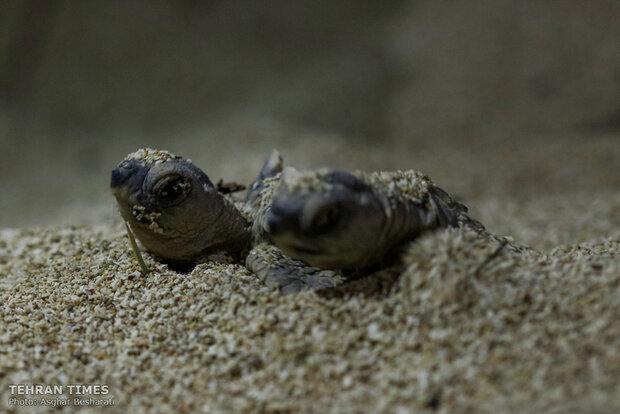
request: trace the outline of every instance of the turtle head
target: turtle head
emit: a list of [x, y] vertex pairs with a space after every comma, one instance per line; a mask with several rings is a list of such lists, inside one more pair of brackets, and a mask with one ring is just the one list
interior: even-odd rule
[[207, 175], [190, 161], [164, 151], [141, 149], [129, 155], [112, 171], [110, 184], [112, 192], [117, 201], [121, 215], [131, 226], [137, 237], [147, 250], [170, 263], [181, 265], [191, 264], [201, 253], [208, 249], [214, 240], [208, 235], [216, 225], [222, 211], [224, 200], [214, 187]]
[[374, 238], [379, 235], [385, 219], [385, 215], [381, 202], [368, 184], [351, 174], [343, 171], [293, 172], [285, 170], [279, 190], [275, 194], [267, 219], [268, 232], [273, 243], [290, 256], [303, 261], [310, 265], [325, 268], [352, 269], [363, 267], [375, 256], [374, 248], [376, 244]]

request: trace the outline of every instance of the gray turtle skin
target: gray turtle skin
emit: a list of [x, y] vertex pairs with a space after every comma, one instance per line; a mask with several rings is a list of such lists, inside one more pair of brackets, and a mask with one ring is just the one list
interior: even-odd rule
[[[254, 234], [266, 233], [266, 237], [285, 254], [310, 266], [343, 271], [353, 278], [370, 274], [379, 283], [382, 277], [393, 278], [400, 273], [392, 266], [400, 249], [425, 232], [440, 228], [468, 225], [480, 232], [486, 231], [481, 224], [467, 216], [467, 208], [454, 200], [422, 173], [414, 171], [378, 172], [373, 173], [334, 171], [325, 169], [303, 172], [288, 168], [278, 176], [263, 181], [263, 194], [269, 194], [268, 200], [254, 208], [257, 215], [254, 219]], [[249, 268], [256, 270], [249, 257], [246, 262]]]
[[162, 261], [180, 268], [186, 268], [223, 254], [245, 259], [245, 265], [268, 285], [287, 293], [308, 289], [329, 290], [359, 276], [369, 275], [349, 291], [374, 292], [388, 289], [400, 272], [398, 267], [393, 265], [399, 249], [424, 232], [443, 227], [468, 225], [483, 232], [484, 228], [466, 215], [467, 209], [433, 184], [427, 176], [415, 171], [380, 172], [371, 173], [322, 170], [301, 172], [289, 167], [283, 170], [282, 159], [277, 150], [268, 158], [255, 182], [251, 185], [244, 202], [219, 193], [206, 174], [187, 160], [164, 151], [141, 149], [127, 156], [112, 173], [111, 186], [122, 216], [129, 224], [145, 249]]
[[[510, 238], [489, 233], [482, 224], [469, 216], [467, 207], [457, 202], [422, 173], [411, 170], [404, 171], [364, 173], [359, 171], [351, 173], [326, 169], [302, 172], [287, 167], [279, 176], [264, 179], [262, 194], [266, 195], [264, 202], [254, 207], [253, 234], [264, 234], [279, 251], [292, 259], [301, 261], [314, 269], [329, 268], [340, 281], [328, 289], [320, 289], [320, 293], [329, 297], [359, 294], [370, 296], [383, 295], [393, 291], [396, 282], [407, 264], [401, 261], [402, 252], [411, 242], [425, 233], [447, 227], [466, 227], [476, 232], [480, 237], [497, 242], [500, 249], [505, 247], [518, 253], [533, 252], [529, 247], [515, 242]], [[264, 266], [264, 260], [247, 256], [246, 265], [257, 272], [262, 271], [257, 264]]]
[[256, 273], [267, 285], [276, 287], [285, 294], [306, 289], [329, 288], [341, 282], [342, 278], [333, 271], [314, 268], [286, 256], [274, 246], [270, 245], [267, 235], [251, 222], [257, 215], [253, 210], [270, 198], [262, 182], [276, 179], [282, 169], [282, 160], [277, 150], [270, 156], [247, 194], [247, 202], [237, 201], [220, 193], [205, 173], [188, 160], [164, 151], [145, 148], [130, 154], [112, 171], [110, 184], [121, 214], [145, 249], [159, 260], [179, 269], [187, 269], [197, 263], [213, 259], [221, 259], [221, 255], [247, 257]]
[[231, 201], [218, 192], [206, 174], [189, 161], [165, 151], [154, 150], [145, 148], [128, 155], [111, 173], [111, 190], [117, 201], [121, 215], [129, 224], [144, 248], [160, 260], [177, 267], [189, 267], [205, 256], [222, 252], [229, 253], [238, 253], [248, 248], [251, 238], [249, 224]]
[[[255, 208], [254, 235], [264, 232], [267, 239], [287, 256], [319, 269], [323, 268], [346, 275], [345, 281], [349, 292], [361, 291], [372, 294], [389, 289], [402, 270], [399, 254], [414, 240], [427, 232], [449, 227], [466, 227], [476, 232], [480, 237], [497, 242], [501, 246], [519, 253], [534, 252], [529, 246], [514, 242], [512, 238], [489, 233], [482, 224], [468, 215], [468, 209], [431, 181], [428, 176], [414, 170], [368, 173], [357, 171], [352, 173], [328, 169], [300, 172], [288, 167], [277, 177], [266, 179], [263, 183], [263, 193], [269, 194], [269, 201]], [[247, 263], [252, 269], [253, 263]]]

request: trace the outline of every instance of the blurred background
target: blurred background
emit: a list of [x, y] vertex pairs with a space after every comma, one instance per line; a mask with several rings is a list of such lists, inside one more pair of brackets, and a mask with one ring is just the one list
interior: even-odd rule
[[551, 203], [557, 214], [573, 209], [573, 201], [590, 197], [618, 197], [620, 186], [620, 2], [613, 0], [480, 1], [328, 0], [265, 1], [247, 0], [112, 0], [83, 2], [63, 0], [0, 1], [0, 228], [119, 221], [108, 187], [110, 170], [128, 153], [144, 146], [168, 150], [191, 159], [212, 178], [250, 183], [272, 148], [279, 148], [288, 163], [304, 169], [322, 166], [370, 170], [418, 169], [465, 202], [483, 222], [501, 214], [503, 203], [534, 209], [533, 200], [554, 195], [565, 201]]

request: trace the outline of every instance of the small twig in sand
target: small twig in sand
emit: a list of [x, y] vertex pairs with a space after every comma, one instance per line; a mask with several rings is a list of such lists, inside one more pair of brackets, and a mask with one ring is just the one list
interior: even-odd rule
[[137, 244], [134, 236], [127, 222], [125, 222], [125, 225], [130, 242], [133, 252], [139, 264], [141, 273], [145, 276], [149, 274], [150, 272], [143, 259], [140, 251]]
[[476, 269], [473, 274], [473, 276], [477, 276], [484, 266], [485, 266], [490, 262], [497, 257], [503, 248], [507, 245], [508, 241], [506, 240], [502, 240], [500, 244]]
[[482, 269], [486, 265], [497, 257], [503, 248], [507, 245], [508, 241], [506, 240], [502, 240], [499, 246], [481, 263], [479, 265], [473, 273], [470, 280], [474, 288], [480, 292], [486, 295], [488, 294], [488, 290], [476, 279]]

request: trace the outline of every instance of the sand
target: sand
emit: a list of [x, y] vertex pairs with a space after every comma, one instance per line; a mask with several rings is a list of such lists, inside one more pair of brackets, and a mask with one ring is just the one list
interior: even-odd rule
[[[377, 2], [353, 9], [345, 2], [281, 2], [272, 6], [249, 2], [155, 2], [64, 2], [48, 36], [43, 12], [19, 21], [23, 4], [42, 2], [12, 2], [1, 17], [2, 79], [16, 99], [0, 109], [0, 412], [47, 412], [53, 408], [9, 405], [12, 384], [103, 385], [108, 393], [94, 397], [114, 400], [112, 407], [64, 407], [64, 412], [349, 413], [620, 413], [620, 105], [617, 1], [586, 2]], [[287, 163], [300, 168], [333, 167], [363, 171], [418, 169], [464, 204], [493, 233], [510, 236], [535, 250], [517, 252], [464, 231], [450, 230], [427, 234], [408, 247], [402, 258], [407, 263], [394, 291], [383, 297], [326, 298], [310, 292], [285, 297], [269, 289], [239, 264], [202, 264], [189, 273], [177, 273], [145, 256], [151, 274], [141, 275], [108, 187], [110, 170], [128, 153], [149, 146], [190, 158], [216, 180], [251, 183], [271, 149], [279, 148]], [[44, 51], [36, 68], [27, 66], [38, 51]], [[22, 40], [36, 45], [37, 35], [43, 48], [20, 46]]]
[[[342, 165], [351, 169], [394, 169], [414, 166], [469, 207], [472, 215], [494, 233], [510, 236], [534, 250], [518, 252], [463, 230], [445, 230], [425, 235], [408, 247], [402, 258], [407, 264], [393, 292], [381, 297], [326, 298], [312, 292], [283, 296], [268, 288], [240, 264], [201, 264], [188, 273], [178, 273], [144, 255], [151, 274], [142, 276], [107, 185], [109, 170], [104, 167], [94, 182], [81, 175], [58, 173], [67, 192], [63, 205], [26, 203], [23, 210], [5, 210], [4, 224], [14, 220], [21, 227], [0, 229], [0, 412], [46, 412], [52, 408], [9, 406], [10, 390], [10, 384], [85, 385], [107, 385], [108, 393], [97, 398], [113, 399], [113, 407], [63, 407], [66, 412], [181, 412], [350, 413], [361, 412], [409, 413], [620, 413], [620, 169], [620, 146], [614, 133], [587, 138], [575, 134], [544, 139], [532, 134], [517, 141], [447, 141], [428, 145], [393, 142], [382, 146], [360, 142], [355, 147], [329, 137], [261, 143], [254, 153], [240, 153], [238, 164], [229, 152], [214, 155], [197, 147], [180, 152], [174, 144], [160, 147], [191, 158], [214, 178], [250, 182], [270, 148], [278, 147], [291, 165]], [[38, 188], [23, 184], [24, 197], [42, 197]], [[89, 204], [82, 185], [106, 201]], [[129, 151], [116, 148], [109, 169]], [[22, 222], [34, 222], [38, 227], [23, 227]], [[26, 212], [36, 210], [40, 221]], [[39, 174], [31, 169], [33, 183]]]
[[[597, 236], [586, 242], [518, 252], [465, 230], [444, 230], [425, 235], [408, 247], [403, 259], [408, 264], [394, 291], [384, 297], [325, 298], [311, 292], [285, 296], [267, 288], [240, 264], [202, 264], [182, 275], [144, 255], [151, 274], [142, 276], [121, 224], [0, 231], [0, 388], [2, 409], [11, 412], [47, 411], [52, 408], [9, 406], [10, 384], [107, 384], [109, 393], [98, 398], [113, 398], [113, 407], [65, 407], [66, 411], [123, 412], [353, 412], [527, 413], [536, 412], [614, 413], [620, 411], [620, 258], [620, 195], [601, 192], [586, 198], [576, 196], [574, 205], [561, 211], [569, 236], [583, 236], [587, 228]], [[552, 214], [560, 196], [549, 196], [525, 203], [504, 200], [501, 210], [494, 199], [476, 202], [484, 216], [496, 226], [507, 220], [520, 240], [538, 240], [543, 247], [567, 235], [541, 229], [539, 217], [560, 220]], [[598, 222], [606, 223], [608, 235], [600, 237]]]

